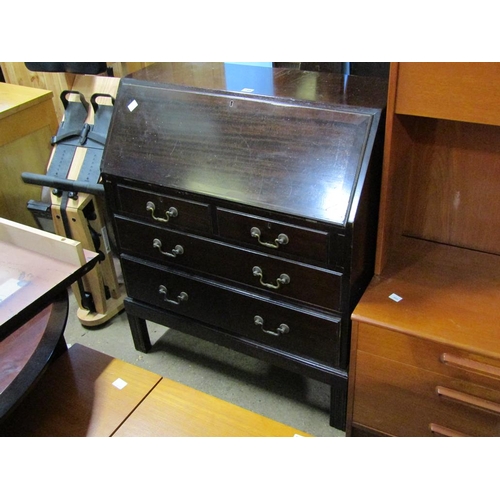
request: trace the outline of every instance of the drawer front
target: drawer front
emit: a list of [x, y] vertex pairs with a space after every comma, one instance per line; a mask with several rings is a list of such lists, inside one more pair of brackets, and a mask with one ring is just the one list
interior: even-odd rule
[[339, 362], [340, 328], [340, 317], [315, 314], [305, 310], [293, 308], [205, 280], [174, 272], [124, 256], [122, 260], [122, 269], [128, 295], [133, 298], [225, 330], [237, 336], [248, 338], [280, 350], [315, 360], [336, 368]]
[[363, 425], [384, 433], [396, 436], [467, 435], [476, 436], [500, 436], [500, 392], [452, 378], [375, 356], [361, 351], [357, 355], [355, 391], [354, 396], [353, 423]]
[[420, 368], [451, 377], [478, 384], [500, 391], [500, 360], [476, 354], [460, 349], [424, 339], [366, 324], [360, 323], [357, 349], [363, 351], [408, 365]]
[[336, 311], [340, 311], [342, 274], [311, 266], [273, 257], [263, 253], [246, 250], [204, 238], [173, 231], [163, 230], [151, 225], [138, 223], [116, 216], [117, 234], [121, 251], [169, 265], [177, 265], [256, 288], [263, 292], [270, 292], [276, 296], [294, 299], [302, 302]]
[[328, 233], [283, 223], [273, 220], [249, 215], [220, 208], [217, 208], [217, 218], [220, 236], [239, 244], [250, 245], [258, 249], [278, 255], [288, 255], [313, 260], [319, 263], [327, 264], [329, 247], [328, 242]]
[[134, 217], [137, 217], [162, 227], [174, 227], [185, 228], [197, 232], [210, 234], [212, 231], [212, 225], [210, 205], [161, 194], [127, 187], [119, 184], [117, 188], [119, 206], [121, 211]]

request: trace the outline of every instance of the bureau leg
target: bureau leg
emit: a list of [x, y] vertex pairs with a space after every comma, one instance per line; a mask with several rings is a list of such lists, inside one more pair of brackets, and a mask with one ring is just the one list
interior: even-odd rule
[[128, 320], [132, 335], [135, 349], [141, 352], [147, 353], [151, 348], [151, 343], [148, 330], [147, 325], [145, 320], [129, 313], [127, 313]]
[[330, 412], [330, 426], [334, 427], [337, 429], [344, 431], [346, 430], [347, 406], [347, 390], [343, 388], [332, 386], [331, 389]]

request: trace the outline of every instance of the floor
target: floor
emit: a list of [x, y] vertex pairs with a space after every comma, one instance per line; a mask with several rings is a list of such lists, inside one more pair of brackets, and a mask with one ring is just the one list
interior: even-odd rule
[[77, 316], [78, 303], [70, 293], [70, 309], [65, 334], [66, 341], [69, 345], [78, 343], [151, 371], [288, 425], [318, 437], [343, 437], [346, 433], [329, 426], [329, 411], [330, 391], [327, 385], [272, 366], [264, 362], [159, 325], [148, 323], [153, 348], [147, 355], [135, 350], [129, 328], [126, 313], [122, 312], [100, 326], [90, 327], [83, 326]]

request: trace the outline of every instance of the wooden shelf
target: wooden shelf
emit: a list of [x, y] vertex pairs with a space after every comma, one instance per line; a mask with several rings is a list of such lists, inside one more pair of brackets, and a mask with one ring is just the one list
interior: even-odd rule
[[[452, 344], [483, 354], [500, 358], [500, 337], [498, 333], [498, 312], [491, 304], [500, 304], [500, 269], [498, 256], [472, 250], [411, 238], [402, 238], [400, 248], [392, 253], [382, 275], [375, 277], [352, 316], [355, 320], [439, 342]], [[393, 293], [403, 298], [398, 302], [389, 298]]]

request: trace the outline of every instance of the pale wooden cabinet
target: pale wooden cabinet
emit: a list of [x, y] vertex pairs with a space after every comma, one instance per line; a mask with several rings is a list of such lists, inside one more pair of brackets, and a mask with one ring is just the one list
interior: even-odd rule
[[44, 90], [4, 83], [0, 83], [0, 176], [1, 180], [0, 191], [0, 216], [19, 223], [33, 227], [37, 227], [35, 220], [27, 207], [27, 202], [31, 199], [40, 200], [42, 189], [37, 186], [25, 184], [20, 177], [23, 172], [29, 172], [39, 174], [45, 173], [52, 149], [50, 141], [57, 128], [57, 121], [52, 98], [52, 92]]
[[353, 313], [347, 435], [429, 436], [446, 435], [500, 436], [500, 428], [500, 265], [500, 63], [392, 63], [391, 68], [375, 276]]

